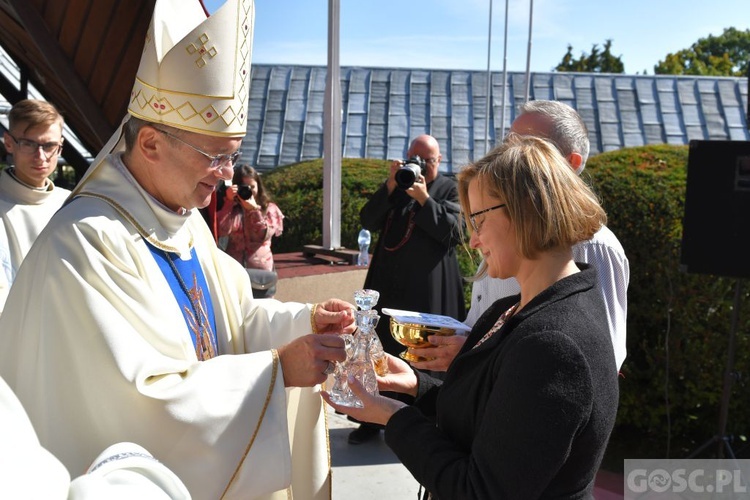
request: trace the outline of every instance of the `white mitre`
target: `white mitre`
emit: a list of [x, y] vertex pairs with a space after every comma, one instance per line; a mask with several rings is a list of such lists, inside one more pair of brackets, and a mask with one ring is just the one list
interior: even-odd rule
[[242, 137], [246, 134], [254, 10], [254, 0], [229, 0], [208, 18], [200, 0], [157, 0], [147, 34], [126, 117], [93, 162], [72, 193], [74, 197], [108, 154], [124, 150], [123, 126], [131, 116], [195, 133], [224, 137]]
[[210, 135], [236, 137], [245, 135], [247, 123], [247, 107], [250, 79], [251, 36], [253, 25], [253, 4], [251, 0], [229, 0], [208, 19], [202, 6], [198, 1], [172, 0], [158, 0], [147, 35], [128, 110], [131, 115], [150, 122], [159, 123], [188, 131]]

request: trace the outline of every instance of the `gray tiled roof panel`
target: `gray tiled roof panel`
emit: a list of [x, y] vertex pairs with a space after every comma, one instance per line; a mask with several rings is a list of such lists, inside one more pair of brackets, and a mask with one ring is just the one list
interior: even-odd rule
[[356, 137], [365, 136], [367, 131], [366, 116], [363, 114], [356, 115], [350, 114], [348, 121], [347, 119], [346, 134], [348, 136], [352, 136]]
[[376, 124], [381, 125], [386, 125], [388, 121], [388, 107], [386, 102], [373, 102], [371, 101], [369, 109], [368, 118], [371, 127]]
[[742, 129], [736, 128], [729, 128], [729, 140], [733, 140], [740, 141], [746, 140], [747, 134], [747, 130], [743, 128]]
[[350, 92], [349, 97], [348, 104], [348, 108], [347, 112], [350, 114], [357, 113], [364, 113], [367, 111], [368, 99], [368, 94], [362, 93], [358, 93]]
[[647, 144], [651, 144], [664, 143], [664, 137], [662, 131], [661, 125], [647, 124], [643, 124], [643, 130], [645, 138]]
[[743, 109], [738, 106], [725, 106], [723, 109], [725, 118], [727, 123], [727, 126], [731, 128], [734, 127], [740, 128], [741, 127], [746, 127], [745, 112]]
[[642, 121], [644, 125], [652, 125], [660, 123], [660, 119], [659, 110], [656, 104], [649, 104], [641, 103], [640, 107], [641, 117]]
[[[342, 100], [342, 154], [346, 157], [398, 158], [403, 156], [411, 138], [421, 133], [430, 133], [438, 139], [443, 157], [442, 169], [449, 173], [485, 153], [485, 129], [489, 130], [489, 147], [493, 147], [510, 126], [525, 98], [527, 76], [521, 72], [509, 72], [506, 77], [507, 87], [503, 88], [503, 73], [492, 72], [490, 94], [491, 112], [487, 123], [487, 73], [482, 71], [342, 67], [340, 71]], [[743, 78], [648, 75], [625, 75], [550, 72], [530, 74], [530, 99], [557, 99], [577, 109], [588, 127], [592, 154], [635, 145], [662, 143], [685, 144], [692, 139], [750, 140], [747, 127], [747, 80]], [[264, 171], [290, 162], [323, 157], [323, 120], [326, 68], [318, 66], [257, 65], [253, 67], [248, 110], [248, 133], [243, 142], [243, 159]]]
[[635, 80], [636, 91], [638, 96], [638, 100], [641, 105], [655, 104], [658, 100], [657, 93], [653, 80], [643, 78], [639, 78]]
[[619, 112], [617, 107], [617, 103], [613, 102], [601, 102], [598, 107], [599, 113], [599, 118], [602, 123], [616, 123], [620, 121], [619, 116]]
[[296, 122], [298, 121], [303, 122], [305, 118], [306, 112], [305, 101], [301, 100], [290, 100], [287, 105], [286, 109], [286, 113], [285, 122]]

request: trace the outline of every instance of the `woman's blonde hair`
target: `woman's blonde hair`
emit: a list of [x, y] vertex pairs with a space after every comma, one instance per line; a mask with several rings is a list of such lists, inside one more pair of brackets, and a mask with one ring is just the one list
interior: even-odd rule
[[503, 144], [490, 151], [485, 157], [463, 168], [457, 175], [460, 201], [464, 217], [469, 228], [470, 209], [468, 195], [469, 184], [475, 181], [484, 193], [505, 203], [508, 216], [515, 229], [519, 254], [532, 260], [541, 252], [558, 248], [566, 248], [591, 238], [606, 222], [606, 215], [593, 191], [576, 175], [573, 169], [553, 144], [545, 139], [511, 133]]

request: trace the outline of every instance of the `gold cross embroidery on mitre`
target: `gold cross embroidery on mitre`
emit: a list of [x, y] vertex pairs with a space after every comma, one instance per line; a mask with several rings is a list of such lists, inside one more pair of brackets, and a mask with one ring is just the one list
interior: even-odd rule
[[212, 45], [210, 48], [206, 46], [210, 39], [206, 33], [199, 36], [196, 43], [190, 43], [186, 48], [187, 52], [192, 55], [197, 53], [199, 58], [195, 60], [195, 63], [198, 68], [202, 68], [207, 65], [206, 56], [210, 59], [216, 56], [217, 52], [216, 48]]

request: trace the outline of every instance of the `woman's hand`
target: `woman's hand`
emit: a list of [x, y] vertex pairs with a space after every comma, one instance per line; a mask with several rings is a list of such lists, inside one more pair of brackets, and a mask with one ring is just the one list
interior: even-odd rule
[[416, 361], [411, 363], [411, 366], [421, 370], [446, 371], [466, 341], [467, 336], [459, 335], [446, 336], [432, 335], [427, 338], [432, 346], [416, 349], [409, 349], [409, 352], [423, 358], [427, 358], [427, 361]]
[[388, 366], [388, 373], [382, 377], [377, 376], [378, 386], [380, 390], [407, 394], [413, 396], [417, 395], [418, 382], [417, 377], [413, 369], [404, 361], [398, 357], [386, 353], [386, 357]]
[[363, 403], [363, 408], [357, 408], [339, 405], [331, 401], [329, 393], [325, 391], [321, 392], [323, 399], [337, 411], [351, 416], [360, 421], [370, 422], [378, 424], [385, 425], [393, 414], [400, 409], [407, 405], [406, 403], [382, 396], [369, 394], [359, 382], [352, 375], [348, 379], [348, 385], [354, 395], [358, 397]]

